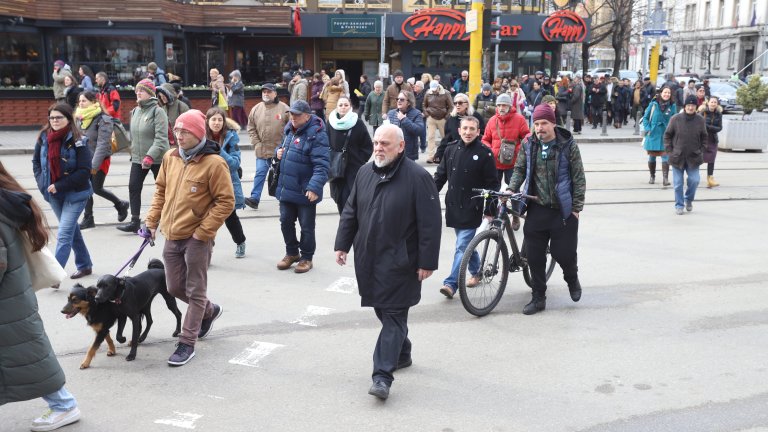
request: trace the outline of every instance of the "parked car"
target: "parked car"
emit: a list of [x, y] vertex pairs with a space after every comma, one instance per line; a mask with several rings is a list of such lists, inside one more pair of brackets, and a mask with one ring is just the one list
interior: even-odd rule
[[634, 83], [641, 78], [637, 71], [630, 70], [619, 70], [619, 78], [620, 80], [629, 79], [631, 83]]
[[721, 106], [722, 106], [724, 112], [742, 111], [743, 109], [742, 105], [737, 105], [736, 100], [736, 87], [726, 82], [722, 82], [718, 81], [714, 82], [710, 80], [710, 92], [713, 97], [717, 97]]
[[599, 76], [603, 76], [606, 74], [612, 75], [613, 73], [613, 68], [597, 68], [590, 70], [589, 73], [593, 78], [597, 75]]

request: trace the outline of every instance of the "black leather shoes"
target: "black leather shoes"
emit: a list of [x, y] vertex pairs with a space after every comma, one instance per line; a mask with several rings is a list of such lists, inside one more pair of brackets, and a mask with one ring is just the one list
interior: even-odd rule
[[252, 209], [257, 210], [258, 210], [259, 205], [259, 201], [256, 200], [249, 197], [246, 197], [244, 201], [246, 205]]
[[87, 269], [78, 270], [69, 277], [72, 279], [78, 279], [92, 274], [92, 269], [90, 268], [85, 268]]
[[411, 366], [413, 362], [412, 363], [412, 358], [409, 357], [408, 359], [404, 360], [400, 360], [397, 365], [397, 369], [403, 369]]
[[573, 282], [568, 284], [571, 299], [575, 302], [577, 302], [581, 299], [582, 289], [580, 283], [578, 279], [577, 279]]
[[132, 219], [129, 223], [122, 225], [117, 226], [116, 229], [117, 229], [124, 232], [131, 233], [136, 233], [140, 228], [140, 221], [137, 219]]
[[368, 392], [368, 394], [375, 396], [382, 400], [386, 400], [388, 398], [390, 390], [390, 386], [386, 384], [386, 383], [382, 381], [376, 380], [371, 387]]
[[116, 204], [116, 209], [118, 213], [118, 222], [122, 222], [127, 218], [129, 209], [130, 207], [129, 202], [125, 201], [120, 201], [120, 202], [117, 206]]
[[85, 216], [79, 225], [80, 230], [83, 230], [96, 227], [95, 226], [95, 222], [93, 217], [92, 215], [90, 216]]
[[523, 314], [528, 315], [532, 315], [544, 310], [546, 306], [546, 300], [544, 299], [539, 300], [534, 299], [525, 306], [524, 305]]

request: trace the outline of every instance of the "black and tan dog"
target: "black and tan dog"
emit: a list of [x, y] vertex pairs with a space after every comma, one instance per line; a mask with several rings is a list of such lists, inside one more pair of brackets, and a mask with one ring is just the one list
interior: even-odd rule
[[[176, 299], [169, 293], [167, 289], [163, 263], [159, 260], [151, 259], [147, 270], [133, 277], [118, 278], [112, 275], [104, 275], [97, 282], [97, 291], [95, 298], [97, 303], [114, 305], [118, 315], [123, 315], [131, 320], [133, 327], [132, 332], [131, 349], [125, 360], [130, 361], [135, 359], [138, 343], [144, 341], [153, 323], [151, 312], [152, 301], [157, 294], [162, 295], [168, 308], [176, 318], [176, 329], [172, 336], [177, 337], [181, 330], [181, 319], [182, 315], [176, 304]], [[121, 343], [125, 340], [122, 336], [122, 327], [118, 325], [118, 334], [116, 338]], [[146, 317], [146, 327], [141, 334], [141, 316]]]
[[114, 356], [116, 353], [115, 346], [110, 336], [110, 329], [116, 321], [122, 321], [118, 326], [121, 330], [126, 320], [126, 316], [119, 314], [114, 305], [110, 303], [100, 304], [96, 302], [95, 297], [97, 292], [97, 288], [93, 286], [86, 288], [77, 283], [71, 290], [66, 304], [60, 312], [65, 314], [67, 319], [71, 318], [78, 314], [83, 315], [89, 325], [96, 333], [96, 338], [88, 350], [85, 358], [80, 365], [80, 369], [84, 369], [89, 367], [91, 362], [102, 342], [106, 340], [108, 347], [107, 356]]

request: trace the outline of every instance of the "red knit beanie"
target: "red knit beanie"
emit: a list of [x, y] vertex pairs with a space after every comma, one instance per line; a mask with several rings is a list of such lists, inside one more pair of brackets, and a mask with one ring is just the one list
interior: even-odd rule
[[542, 103], [537, 105], [533, 113], [533, 121], [542, 120], [546, 120], [556, 125], [555, 111], [546, 103]]
[[151, 97], [156, 97], [156, 87], [153, 81], [148, 79], [143, 79], [136, 85], [135, 89], [137, 90], [141, 89], [148, 93]]
[[194, 109], [190, 109], [178, 117], [175, 123], [174, 130], [183, 129], [189, 131], [196, 137], [201, 140], [206, 136], [206, 117], [201, 111]]

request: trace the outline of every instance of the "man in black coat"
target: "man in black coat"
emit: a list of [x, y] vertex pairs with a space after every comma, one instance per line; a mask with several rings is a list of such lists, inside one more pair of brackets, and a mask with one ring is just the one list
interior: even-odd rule
[[[692, 212], [692, 204], [700, 180], [699, 167], [703, 162], [703, 154], [706, 148], [707, 136], [706, 123], [703, 117], [696, 115], [698, 103], [696, 96], [690, 94], [684, 102], [684, 111], [674, 115], [670, 120], [664, 134], [665, 151], [669, 156], [669, 163], [673, 169], [673, 183], [675, 198], [676, 215], [683, 215], [683, 205], [688, 212]], [[684, 194], [683, 187], [685, 174], [687, 175], [686, 188]]]
[[[466, 248], [474, 236], [483, 219], [483, 200], [473, 199], [472, 188], [499, 190], [500, 182], [497, 174], [493, 152], [481, 142], [479, 135], [480, 124], [477, 118], [467, 115], [461, 119], [459, 132], [461, 139], [448, 144], [446, 151], [434, 176], [438, 192], [448, 182], [448, 188], [445, 199], [446, 209], [446, 226], [454, 228], [456, 235], [456, 249], [450, 274], [444, 281], [440, 292], [451, 300], [457, 290], [460, 264]], [[475, 251], [469, 264], [470, 277], [466, 284], [471, 288], [479, 283], [477, 276], [480, 264], [479, 256]]]
[[437, 269], [441, 234], [441, 211], [438, 192], [430, 174], [415, 162], [404, 156], [405, 142], [402, 130], [392, 124], [379, 127], [374, 136], [374, 161], [363, 166], [359, 170], [350, 196], [341, 215], [335, 243], [336, 263], [345, 266], [349, 250], [354, 244], [355, 256], [355, 270], [362, 307], [373, 307], [382, 327], [373, 356], [374, 367], [372, 376], [373, 384], [368, 393], [383, 400], [388, 397], [395, 370], [412, 365], [411, 342], [408, 338], [407, 320], [409, 308], [419, 303], [421, 296], [421, 283]]
[[607, 99], [607, 90], [604, 77], [601, 77], [594, 82], [590, 90], [591, 96], [591, 109], [593, 117], [593, 129], [595, 129], [602, 124], [602, 112], [605, 107]]

